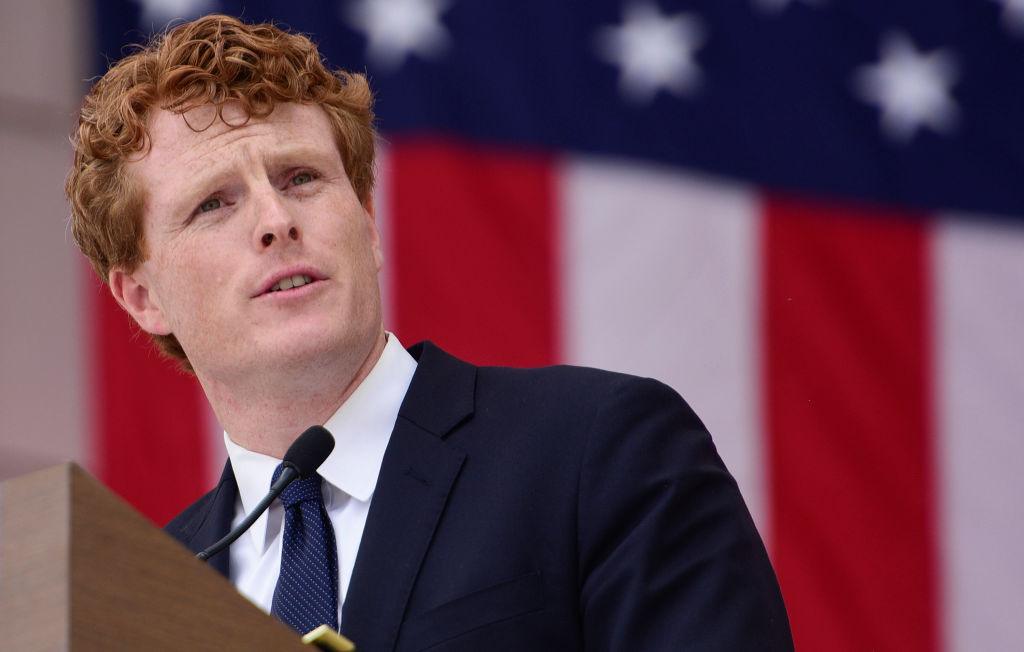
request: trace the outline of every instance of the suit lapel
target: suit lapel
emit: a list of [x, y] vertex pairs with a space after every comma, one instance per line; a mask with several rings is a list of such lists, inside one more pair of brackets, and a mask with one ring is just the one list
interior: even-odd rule
[[363, 650], [393, 650], [412, 589], [454, 482], [461, 468], [466, 454], [444, 443], [444, 437], [472, 414], [476, 368], [451, 357], [429, 343], [423, 343], [410, 350], [419, 363], [389, 442], [378, 479], [342, 613], [341, 631]]
[[[237, 484], [230, 463], [227, 461], [217, 486], [211, 493], [208, 499], [197, 509], [192, 517], [175, 533], [176, 537], [195, 554], [216, 542], [230, 530], [238, 493]], [[229, 577], [229, 554], [227, 549], [208, 560], [208, 565], [214, 568], [225, 577]]]

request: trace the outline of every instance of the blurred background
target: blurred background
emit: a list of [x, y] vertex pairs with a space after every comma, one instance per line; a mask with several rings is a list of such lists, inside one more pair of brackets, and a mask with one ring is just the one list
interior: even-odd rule
[[386, 324], [407, 346], [427, 338], [478, 364], [583, 364], [656, 377], [675, 387], [704, 419], [747, 500], [777, 568], [799, 650], [1024, 650], [1024, 473], [1024, 345], [1024, 4], [1016, 0], [940, 0], [893, 3], [880, 0], [563, 0], [374, 0], [287, 2], [5, 0], [0, 7], [0, 196], [3, 210], [0, 303], [0, 479], [74, 458], [160, 525], [210, 486], [224, 460], [219, 430], [194, 381], [161, 359], [112, 302], [70, 240], [63, 182], [72, 157], [68, 137], [90, 78], [170, 21], [219, 10], [253, 20], [271, 19], [312, 36], [332, 65], [367, 72], [375, 91], [382, 142], [376, 203], [386, 243]]

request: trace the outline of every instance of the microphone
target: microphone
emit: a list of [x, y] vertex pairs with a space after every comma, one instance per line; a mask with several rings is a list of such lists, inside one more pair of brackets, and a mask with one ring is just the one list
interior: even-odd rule
[[276, 482], [272, 484], [269, 492], [239, 524], [220, 540], [196, 555], [199, 560], [206, 561], [226, 548], [250, 528], [259, 517], [290, 483], [300, 477], [304, 478], [312, 475], [327, 458], [335, 446], [335, 442], [330, 432], [321, 426], [316, 425], [309, 428], [300, 435], [289, 448], [282, 461], [283, 469]]

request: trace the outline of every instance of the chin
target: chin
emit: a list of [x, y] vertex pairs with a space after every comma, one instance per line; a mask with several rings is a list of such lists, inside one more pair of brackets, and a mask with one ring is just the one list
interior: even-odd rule
[[258, 348], [261, 352], [254, 361], [257, 365], [269, 363], [280, 366], [295, 364], [303, 365], [330, 364], [346, 358], [354, 358], [348, 362], [361, 362], [374, 345], [376, 333], [372, 328], [365, 328], [358, 332], [338, 328], [339, 322], [335, 322], [329, 326], [321, 324], [317, 327], [301, 329], [284, 334]]
[[339, 349], [344, 348], [340, 337], [335, 334], [325, 332], [321, 330], [317, 332], [298, 334], [259, 348], [261, 353], [254, 362], [258, 364], [271, 364], [283, 366], [294, 364], [308, 365], [313, 364], [319, 359], [328, 358]]

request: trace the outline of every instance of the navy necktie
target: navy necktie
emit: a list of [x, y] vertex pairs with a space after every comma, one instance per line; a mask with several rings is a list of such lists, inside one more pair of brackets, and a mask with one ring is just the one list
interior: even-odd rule
[[[307, 478], [300, 478], [292, 482], [279, 497], [285, 508], [285, 518], [280, 573], [273, 597], [271, 613], [301, 634], [305, 634], [322, 624], [326, 624], [337, 631], [338, 595], [338, 571], [337, 550], [333, 528], [326, 513], [321, 492], [321, 475], [314, 474]], [[279, 476], [283, 467], [279, 466], [273, 474], [272, 484]]]

